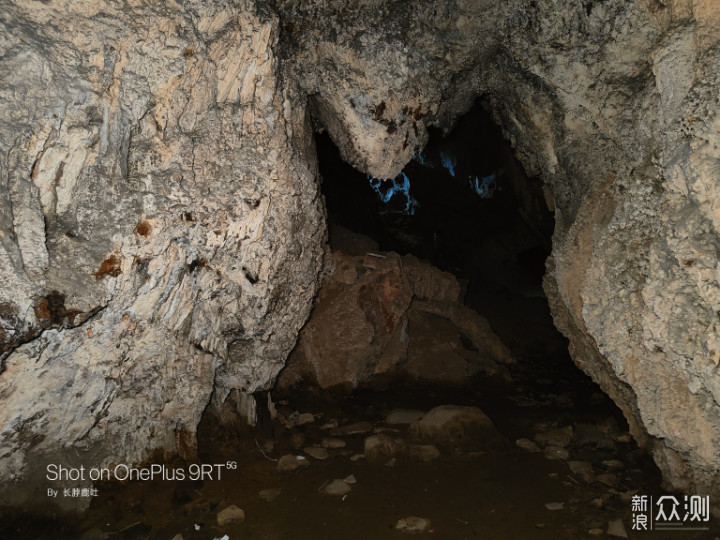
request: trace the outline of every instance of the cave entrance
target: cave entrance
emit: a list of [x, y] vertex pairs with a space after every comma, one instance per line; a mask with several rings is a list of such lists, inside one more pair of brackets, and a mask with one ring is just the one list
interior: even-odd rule
[[395, 179], [380, 182], [347, 166], [327, 134], [315, 136], [328, 218], [332, 264], [311, 316], [272, 393], [276, 409], [272, 449], [295, 466], [299, 454], [311, 467], [290, 481], [298, 493], [310, 481], [323, 495], [337, 488], [350, 502], [340, 506], [322, 499], [295, 507], [305, 518], [322, 522], [325, 537], [344, 537], [345, 526], [352, 522], [358, 538], [395, 538], [397, 528], [410, 526], [405, 516], [419, 516], [429, 521], [411, 522], [451, 538], [576, 538], [611, 532], [621, 534], [631, 519], [628, 492], [658, 493], [659, 475], [651, 460], [631, 442], [623, 415], [604, 393], [570, 361], [567, 340], [555, 329], [542, 286], [546, 258], [550, 253], [554, 216], [546, 205], [540, 181], [527, 177], [481, 103], [477, 103], [448, 134], [433, 132], [428, 145]]
[[[489, 321], [492, 328], [522, 367], [514, 379], [543, 382], [561, 395], [575, 388], [582, 388], [583, 395], [603, 395], [597, 386], [576, 368], [569, 357], [567, 341], [554, 326], [542, 285], [546, 258], [550, 255], [554, 218], [546, 203], [541, 181], [527, 176], [482, 103], [478, 101], [455, 125], [449, 133], [433, 130], [427, 147], [413, 159], [396, 178], [382, 182], [360, 172], [344, 162], [329, 136], [323, 132], [315, 138], [329, 222], [329, 243], [333, 250], [356, 254], [374, 248], [379, 252], [395, 252], [401, 255], [411, 254], [455, 276], [462, 289], [460, 301]], [[352, 232], [368, 238], [367, 245]]]

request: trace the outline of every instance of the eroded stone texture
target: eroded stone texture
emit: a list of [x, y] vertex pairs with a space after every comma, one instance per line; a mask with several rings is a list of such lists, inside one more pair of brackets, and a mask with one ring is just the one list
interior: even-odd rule
[[324, 216], [318, 193], [309, 119], [302, 99], [285, 79], [275, 53], [278, 31], [278, 17], [250, 2], [68, 2], [5, 2], [0, 17], [0, 321], [0, 480], [14, 503], [47, 504], [47, 496], [27, 494], [35, 475], [44, 476], [46, 461], [87, 468], [115, 463], [138, 463], [156, 449], [194, 457], [196, 425], [211, 396], [220, 403], [232, 388], [250, 392], [268, 387], [283, 364], [308, 313], [321, 269]]
[[299, 336], [298, 342], [276, 384], [276, 391], [285, 392], [311, 384], [323, 389], [345, 391], [402, 377], [452, 385], [466, 385], [474, 375], [509, 377], [507, 370], [501, 364], [512, 363], [511, 355], [485, 319], [460, 303], [460, 287], [454, 276], [410, 255], [402, 257], [393, 252], [370, 252], [354, 255], [333, 249], [329, 268], [330, 276], [319, 292], [312, 314]]
[[718, 94], [720, 86], [720, 9], [715, 2], [686, 0], [577, 2], [558, 0], [527, 2], [305, 2], [279, 1], [283, 22], [293, 20], [287, 43], [297, 57], [298, 80], [316, 96], [314, 109], [347, 160], [374, 176], [391, 178], [424, 141], [427, 125], [446, 127], [474, 96], [482, 96], [514, 147], [528, 174], [542, 177], [557, 223], [546, 287], [557, 326], [570, 338], [572, 358], [622, 407], [636, 440], [651, 447], [669, 485], [719, 498], [720, 388], [716, 371], [720, 358], [720, 265], [720, 168]]

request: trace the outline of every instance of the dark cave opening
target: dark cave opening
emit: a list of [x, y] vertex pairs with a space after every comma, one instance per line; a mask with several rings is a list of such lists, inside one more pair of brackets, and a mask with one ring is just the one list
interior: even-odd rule
[[375, 240], [381, 251], [393, 251], [403, 255], [409, 253], [455, 275], [463, 287], [465, 304], [489, 320], [493, 329], [517, 357], [532, 357], [539, 366], [546, 365], [550, 373], [558, 368], [590, 385], [595, 385], [571, 363], [567, 349], [567, 340], [555, 328], [542, 287], [546, 259], [550, 254], [554, 217], [545, 202], [541, 181], [527, 176], [489, 114], [479, 101], [445, 134], [435, 128], [426, 148], [407, 165], [399, 177], [382, 182], [372, 179], [345, 163], [328, 135], [324, 133], [315, 137], [329, 224], [329, 242], [332, 249], [353, 250], [346, 229]]

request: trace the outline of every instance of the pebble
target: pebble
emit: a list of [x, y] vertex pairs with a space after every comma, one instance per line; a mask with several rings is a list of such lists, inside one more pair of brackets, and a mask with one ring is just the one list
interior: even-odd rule
[[324, 448], [329, 448], [334, 449], [339, 448], [343, 448], [346, 446], [346, 442], [341, 439], [329, 437], [324, 437], [321, 442], [321, 446]]
[[336, 419], [332, 419], [327, 422], [321, 426], [322, 431], [323, 430], [328, 430], [336, 428], [338, 426], [338, 422]]
[[549, 510], [553, 511], [560, 510], [564, 509], [564, 502], [550, 502], [545, 504], [545, 507]]
[[607, 532], [608, 535], [623, 538], [628, 538], [627, 533], [622, 520], [620, 519], [616, 519], [608, 521], [608, 525]]
[[427, 462], [432, 461], [436, 459], [440, 456], [440, 452], [435, 445], [410, 445], [407, 449], [407, 456], [416, 461]]
[[410, 516], [399, 520], [396, 524], [395, 529], [401, 532], [411, 534], [421, 534], [428, 530], [431, 524], [430, 520], [414, 516]]
[[305, 453], [314, 458], [320, 460], [324, 460], [329, 457], [329, 453], [327, 449], [319, 447], [307, 447], [303, 449]]
[[425, 413], [419, 410], [405, 409], [395, 409], [387, 416], [385, 422], [392, 425], [399, 425], [410, 424], [421, 418]]
[[579, 479], [585, 483], [592, 483], [595, 479], [595, 474], [592, 466], [589, 462], [585, 461], [569, 461], [568, 464], [573, 474]]
[[350, 461], [352, 462], [356, 462], [360, 460], [365, 458], [365, 455], [363, 454], [355, 454], [350, 457]]
[[282, 490], [279, 488], [271, 488], [265, 489], [260, 491], [258, 495], [262, 499], [267, 502], [272, 502], [276, 500], [282, 494]]
[[301, 413], [296, 421], [298, 426], [306, 425], [307, 424], [314, 423], [315, 419], [314, 415], [311, 413]]
[[537, 444], [531, 440], [526, 438], [522, 438], [517, 440], [516, 441], [516, 445], [521, 448], [531, 453], [538, 453], [542, 451]]
[[379, 434], [381, 435], [373, 435], [366, 438], [364, 444], [364, 454], [369, 463], [384, 463], [391, 458], [402, 452], [403, 446], [403, 440], [395, 439], [387, 435]]
[[288, 454], [281, 457], [278, 461], [277, 467], [277, 471], [282, 473], [295, 471], [296, 470], [309, 467], [309, 461], [303, 456], [299, 456]]
[[334, 428], [331, 430], [330, 434], [334, 436], [343, 435], [363, 434], [372, 431], [373, 427], [371, 423], [366, 421], [362, 421], [348, 425]]
[[569, 457], [569, 452], [565, 448], [558, 446], [551, 445], [544, 448], [544, 456], [549, 459], [558, 460], [567, 460]]
[[217, 515], [217, 522], [218, 526], [223, 527], [231, 522], [236, 523], [243, 523], [245, 520], [245, 512], [241, 509], [235, 505], [231, 505], [220, 511]]
[[350, 475], [343, 479], [344, 482], [348, 484], [356, 484], [357, 482], [357, 481], [354, 475], [350, 474], [352, 475]]
[[593, 528], [588, 530], [588, 534], [592, 536], [600, 536], [604, 534], [604, 533], [603, 529], [599, 528]]
[[343, 480], [335, 479], [321, 488], [321, 492], [324, 494], [334, 496], [341, 496], [345, 495], [351, 491], [352, 486]]

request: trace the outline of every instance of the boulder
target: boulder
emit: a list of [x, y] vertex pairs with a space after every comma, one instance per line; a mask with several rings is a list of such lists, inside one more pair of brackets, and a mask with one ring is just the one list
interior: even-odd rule
[[391, 459], [402, 453], [404, 448], [404, 441], [394, 438], [388, 435], [380, 434], [370, 436], [365, 439], [364, 446], [364, 453], [366, 460], [370, 463], [381, 464], [385, 464]]
[[440, 445], [476, 451], [498, 451], [507, 449], [508, 443], [505, 437], [498, 432], [490, 418], [478, 408], [452, 405], [445, 405], [434, 408], [410, 426], [410, 431], [414, 438]]
[[[479, 374], [509, 381], [507, 369], [500, 365], [512, 362], [510, 354], [483, 317], [459, 303], [460, 287], [455, 277], [411, 256], [402, 257], [392, 252], [367, 252], [356, 256], [337, 250], [332, 253], [332, 274], [320, 291], [311, 317], [301, 332], [298, 342], [277, 382], [276, 391], [287, 393], [290, 389], [312, 384], [321, 388], [347, 392], [361, 385], [372, 385], [374, 381], [384, 382], [389, 378], [406, 377], [444, 384], [468, 384], [472, 377]], [[346, 251], [357, 252], [345, 246]]]

